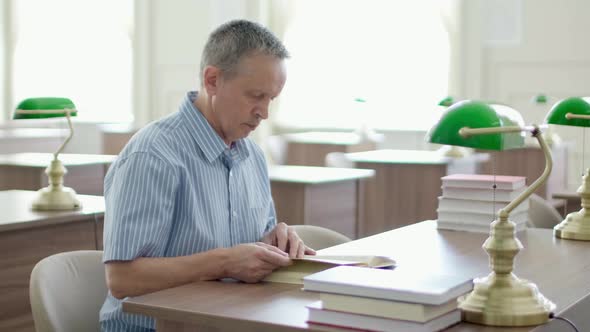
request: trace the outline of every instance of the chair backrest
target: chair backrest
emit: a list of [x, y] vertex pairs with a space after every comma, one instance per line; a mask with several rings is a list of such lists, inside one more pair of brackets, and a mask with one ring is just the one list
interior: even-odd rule
[[555, 208], [547, 201], [541, 197], [533, 193], [529, 198], [529, 218], [528, 222], [530, 227], [539, 228], [552, 228], [563, 220], [563, 218]]
[[354, 168], [354, 162], [347, 158], [345, 153], [341, 152], [331, 152], [326, 154], [325, 159], [325, 166], [329, 167], [348, 168]]
[[35, 326], [37, 332], [49, 332], [100, 331], [99, 312], [107, 294], [107, 288], [105, 278], [105, 270], [102, 261], [102, 251], [72, 251], [53, 255], [46, 258], [37, 263], [32, 272], [30, 282], [30, 300]]
[[299, 236], [307, 246], [312, 248], [318, 250], [333, 246], [351, 241], [351, 239], [342, 234], [332, 230], [325, 228], [317, 226], [309, 225], [294, 225], [292, 226]]

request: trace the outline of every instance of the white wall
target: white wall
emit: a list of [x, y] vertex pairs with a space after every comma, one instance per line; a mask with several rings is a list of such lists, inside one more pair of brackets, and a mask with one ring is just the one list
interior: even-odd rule
[[[527, 123], [542, 123], [545, 115], [551, 105], [539, 106], [531, 103], [531, 99], [535, 94], [544, 93], [554, 97], [550, 104], [554, 103], [557, 99], [572, 96], [590, 96], [590, 46], [588, 35], [590, 28], [590, 21], [587, 16], [590, 11], [590, 1], [582, 0], [563, 0], [558, 2], [550, 0], [464, 0], [462, 8], [470, 19], [465, 25], [462, 38], [469, 41], [460, 54], [464, 59], [468, 58], [459, 87], [460, 95], [465, 98], [478, 98], [503, 102], [520, 111]], [[581, 144], [574, 144], [569, 164], [569, 187], [574, 190], [580, 184], [581, 164]], [[581, 129], [573, 127], [558, 127], [557, 130], [564, 140], [576, 140], [581, 143]]]

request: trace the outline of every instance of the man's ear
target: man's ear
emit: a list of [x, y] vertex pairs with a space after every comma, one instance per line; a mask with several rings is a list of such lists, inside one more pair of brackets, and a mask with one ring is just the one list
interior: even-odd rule
[[221, 73], [220, 69], [214, 66], [206, 66], [203, 72], [203, 86], [209, 96], [213, 96], [216, 95], [217, 90], [220, 77]]

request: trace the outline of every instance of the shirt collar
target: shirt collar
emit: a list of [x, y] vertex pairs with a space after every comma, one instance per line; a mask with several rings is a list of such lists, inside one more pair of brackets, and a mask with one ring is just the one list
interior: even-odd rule
[[190, 91], [187, 94], [180, 107], [180, 111], [185, 118], [191, 135], [203, 152], [208, 161], [212, 162], [217, 159], [226, 150], [226, 155], [230, 156], [235, 161], [240, 161], [245, 159], [250, 155], [244, 139], [240, 139], [232, 143], [229, 148], [209, 123], [203, 114], [195, 107], [193, 102], [196, 98], [198, 93], [195, 91]]

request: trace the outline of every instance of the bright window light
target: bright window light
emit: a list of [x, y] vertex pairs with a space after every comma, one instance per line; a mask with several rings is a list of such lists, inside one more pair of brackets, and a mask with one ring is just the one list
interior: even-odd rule
[[[296, 1], [294, 15], [285, 34], [285, 43], [292, 56], [288, 63], [288, 77], [276, 117], [277, 123], [282, 126], [314, 128], [356, 128], [364, 122], [373, 128], [390, 129], [426, 129], [435, 121], [441, 108], [437, 106], [438, 102], [448, 94], [449, 52], [449, 41], [447, 32], [442, 22], [440, 1], [432, 0], [399, 1], [388, 0], [320, 0], [316, 1]], [[364, 99], [366, 103], [355, 102], [356, 97]]]
[[16, 42], [14, 55], [13, 90], [13, 99], [15, 104], [28, 97], [49, 96], [67, 97], [73, 100], [79, 110], [79, 120], [98, 122], [129, 122], [133, 121], [132, 106], [132, 54], [133, 0], [20, 0], [14, 1], [15, 11]]

